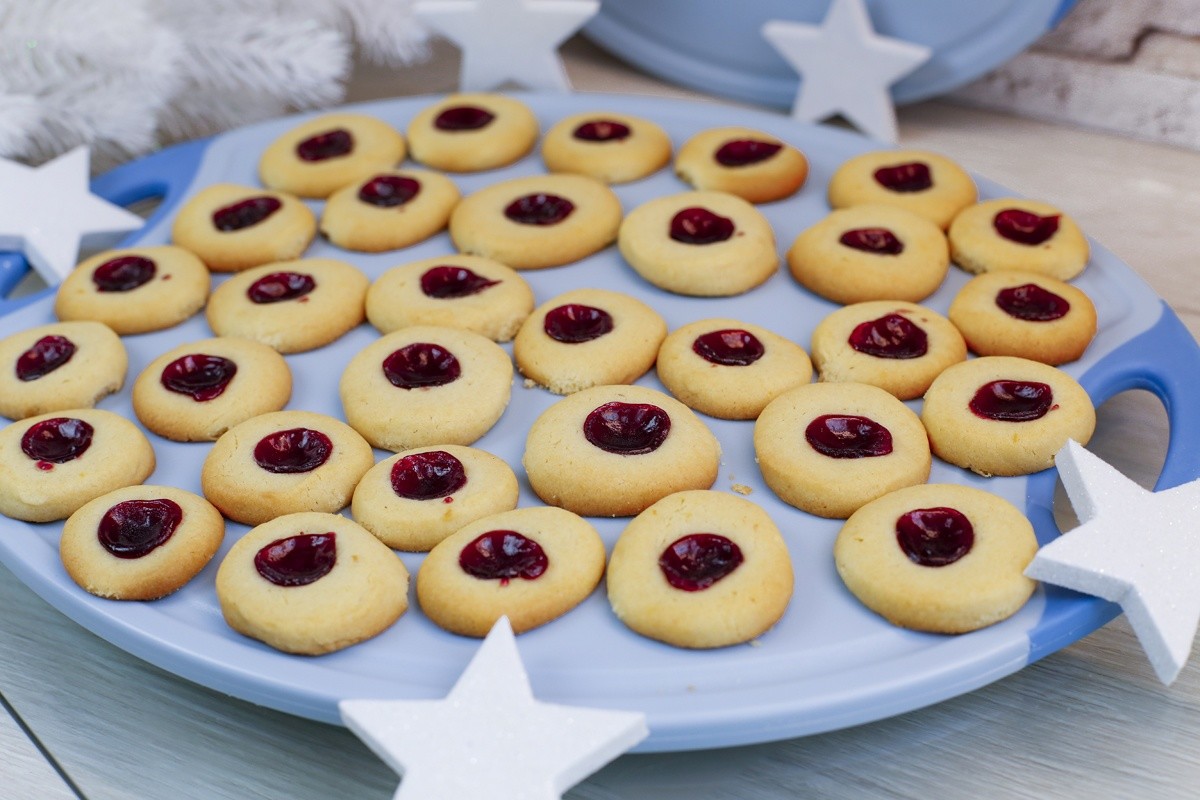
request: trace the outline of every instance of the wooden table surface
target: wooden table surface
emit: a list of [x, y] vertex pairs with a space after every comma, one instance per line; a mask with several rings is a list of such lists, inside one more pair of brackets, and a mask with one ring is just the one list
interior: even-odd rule
[[[1200, 791], [1200, 667], [1193, 661], [1170, 688], [1159, 684], [1129, 627], [1120, 618], [1094, 634], [997, 683], [935, 706], [861, 727], [776, 743], [695, 753], [624, 756], [572, 790], [568, 798], [687, 800], [750, 798], [896, 798], [1195, 797]], [[0, 566], [0, 798], [85, 798], [89, 800], [263, 798], [385, 800], [395, 791], [397, 777], [347, 730], [252, 706], [174, 677], [104, 642], [51, 608]], [[1146, 279], [1172, 306], [1195, 336], [1200, 328], [1200, 154], [928, 101], [899, 111], [901, 145], [937, 150], [1020, 193], [1056, 203]], [[1164, 458], [1168, 433], [1162, 405], [1149, 394], [1131, 391], [1104, 404], [1092, 450], [1146, 486], [1152, 484]], [[575, 88], [698, 97], [631, 71], [579, 39], [564, 48]], [[452, 89], [456, 57], [442, 47], [432, 63], [398, 74], [364, 71], [355, 77], [351, 100]]]

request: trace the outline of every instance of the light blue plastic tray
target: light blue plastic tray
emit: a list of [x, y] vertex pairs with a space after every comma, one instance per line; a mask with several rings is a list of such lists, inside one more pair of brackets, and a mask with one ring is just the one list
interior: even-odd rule
[[[925, 706], [989, 683], [1084, 636], [1115, 615], [1114, 605], [1056, 589], [1042, 590], [1012, 619], [973, 634], [951, 637], [913, 633], [893, 627], [867, 611], [843, 588], [832, 565], [831, 548], [839, 523], [810, 516], [778, 502], [760, 478], [751, 449], [752, 423], [709, 420], [726, 453], [716, 490], [744, 483], [784, 532], [794, 560], [797, 590], [782, 622], [755, 644], [699, 653], [675, 649], [634, 635], [613, 618], [601, 589], [572, 613], [517, 640], [537, 697], [548, 701], [645, 711], [651, 732], [641, 751], [683, 750], [768, 741], [854, 725]], [[0, 559], [33, 590], [84, 627], [172, 673], [243, 699], [294, 714], [337, 723], [336, 701], [344, 698], [387, 697], [430, 698], [445, 695], [477, 648], [477, 641], [446, 634], [413, 608], [394, 627], [372, 641], [320, 658], [288, 656], [232, 632], [221, 619], [213, 588], [216, 561], [179, 593], [154, 603], [102, 601], [77, 589], [57, 558], [58, 524], [33, 525], [0, 519]], [[1200, 415], [1184, 399], [1196, 396], [1200, 350], [1174, 315], [1132, 271], [1099, 245], [1078, 284], [1099, 307], [1100, 332], [1083, 360], [1069, 366], [1098, 404], [1126, 388], [1147, 388], [1164, 400], [1171, 425], [1171, 444], [1160, 484], [1169, 487], [1200, 475]], [[606, 108], [646, 116], [663, 123], [676, 145], [701, 128], [734, 123], [762, 128], [797, 144], [813, 161], [810, 181], [795, 198], [761, 207], [776, 229], [781, 252], [803, 228], [828, 213], [823, 192], [832, 170], [846, 158], [880, 145], [841, 130], [798, 124], [786, 117], [714, 105], [621, 96], [522, 95], [546, 126], [569, 113]], [[540, 302], [572, 287], [593, 286], [635, 293], [660, 311], [672, 327], [715, 315], [754, 320], [807, 346], [812, 329], [835, 306], [803, 291], [785, 271], [742, 297], [700, 300], [667, 294], [647, 285], [610, 248], [579, 263], [526, 274]], [[166, 243], [172, 214], [183, 199], [216, 180], [255, 184], [255, 165], [264, 145], [299, 121], [295, 118], [270, 122], [166, 150], [97, 178], [93, 191], [121, 205], [156, 195], [166, 198], [143, 231], [129, 241]], [[349, 358], [378, 335], [365, 324], [325, 350], [287, 357], [296, 377], [291, 407], [340, 415], [335, 379]], [[1053, 470], [1025, 479], [983, 479], [937, 461], [931, 479], [982, 486], [1024, 507], [1044, 542], [1058, 535], [1051, 516]], [[522, 505], [537, 504], [518, 466], [529, 423], [556, 398], [517, 382], [505, 417], [478, 445], [505, 458], [522, 475]], [[160, 463], [151, 481], [198, 491], [200, 466], [209, 445], [171, 443], [151, 435]], [[363, 256], [316, 241], [308, 255], [345, 257], [373, 277], [402, 262], [453, 252], [445, 234], [402, 252]], [[176, 344], [211, 336], [202, 316], [169, 331], [126, 338], [132, 378], [155, 356]], [[0, 303], [0, 336], [53, 320], [52, 296]], [[687, 188], [666, 169], [647, 180], [616, 188], [625, 207]], [[359, 106], [402, 129], [414, 114], [434, 99], [421, 97]], [[454, 178], [466, 192], [506, 178], [542, 170], [534, 154], [506, 170]], [[942, 312], [967, 276], [955, 269], [928, 304]], [[24, 268], [20, 258], [0, 260], [0, 287], [8, 292]], [[103, 407], [131, 416], [128, 389], [101, 402]], [[610, 547], [623, 526], [622, 520], [596, 521]], [[1000, 186], [979, 179], [984, 196], [1008, 194]], [[246, 529], [230, 525], [225, 550]], [[414, 572], [422, 557], [405, 555]], [[659, 388], [653, 373], [639, 382]]]

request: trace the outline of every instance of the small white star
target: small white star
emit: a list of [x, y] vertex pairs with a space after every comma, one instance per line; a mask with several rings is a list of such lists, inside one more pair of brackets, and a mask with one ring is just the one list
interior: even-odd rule
[[59, 284], [75, 267], [81, 241], [86, 234], [126, 232], [138, 229], [145, 223], [139, 216], [91, 194], [88, 187], [89, 153], [87, 147], [82, 146], [36, 168], [0, 158], [0, 250], [23, 252], [32, 267], [51, 285]]
[[863, 0], [834, 0], [820, 26], [779, 20], [767, 21], [761, 33], [802, 78], [792, 110], [793, 118], [808, 122], [818, 122], [839, 113], [863, 132], [890, 143], [897, 140], [897, 125], [889, 87], [929, 59], [933, 51], [928, 47], [876, 34]]
[[448, 696], [440, 701], [393, 701], [348, 700], [338, 703], [343, 722], [403, 778], [394, 800], [458, 800], [486, 797], [490, 800], [559, 800], [565, 791], [642, 740], [648, 734], [643, 713], [597, 710], [542, 703], [533, 698], [508, 619], [503, 616], [494, 626]]
[[569, 81], [556, 49], [599, 11], [599, 0], [423, 0], [413, 5], [413, 14], [418, 20], [454, 42], [463, 51], [459, 87], [463, 91], [486, 91], [498, 88], [510, 81], [531, 89], [569, 91]]
[[1072, 440], [1056, 455], [1056, 466], [1081, 525], [1042, 547], [1024, 573], [1029, 577], [1113, 601], [1121, 606], [1161, 681], [1168, 685], [1175, 679], [1188, 659], [1200, 618], [1200, 490], [1200, 480], [1159, 492], [1147, 491]]

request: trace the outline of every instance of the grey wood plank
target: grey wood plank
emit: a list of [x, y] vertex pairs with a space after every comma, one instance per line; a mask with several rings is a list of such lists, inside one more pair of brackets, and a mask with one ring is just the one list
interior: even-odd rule
[[6, 798], [38, 798], [42, 800], [78, 800], [78, 795], [74, 792], [6, 708], [0, 705], [0, 777], [0, 790]]

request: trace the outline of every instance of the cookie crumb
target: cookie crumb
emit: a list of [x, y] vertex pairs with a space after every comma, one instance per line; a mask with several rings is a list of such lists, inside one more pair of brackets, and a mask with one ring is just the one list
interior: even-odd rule
[[525, 378], [523, 381], [523, 387], [526, 389], [532, 389], [537, 387], [537, 383], [533, 380], [529, 378]]
[[734, 483], [731, 487], [732, 491], [741, 495], [748, 495], [752, 493], [752, 488], [744, 484]]

